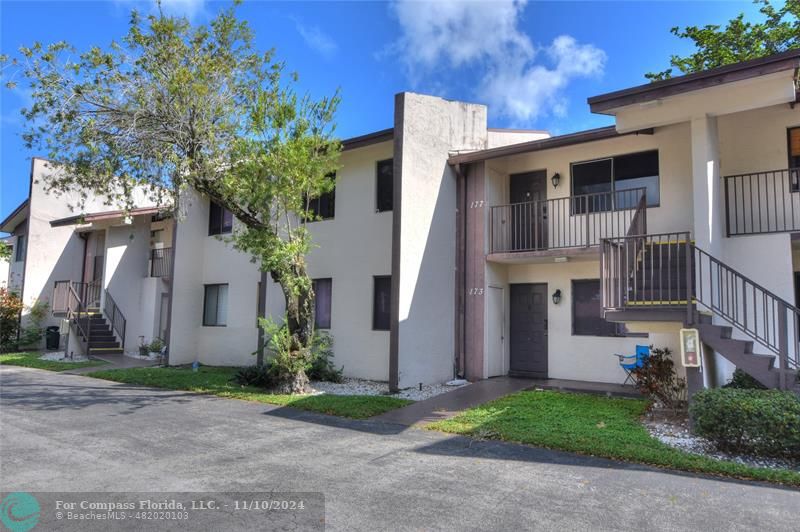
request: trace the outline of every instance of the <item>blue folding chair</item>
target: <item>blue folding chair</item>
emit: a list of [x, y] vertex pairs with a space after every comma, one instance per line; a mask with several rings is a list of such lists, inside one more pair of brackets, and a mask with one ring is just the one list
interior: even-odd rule
[[643, 345], [637, 345], [636, 348], [635, 355], [627, 355], [629, 356], [615, 354], [619, 359], [619, 366], [625, 371], [627, 376], [623, 384], [624, 385], [630, 383], [635, 385], [633, 371], [638, 368], [642, 367], [650, 355], [650, 350], [649, 346]]

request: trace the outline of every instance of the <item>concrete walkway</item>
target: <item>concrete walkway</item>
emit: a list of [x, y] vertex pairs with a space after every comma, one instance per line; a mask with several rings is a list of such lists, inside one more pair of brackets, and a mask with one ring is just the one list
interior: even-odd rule
[[[496, 530], [545, 531], [562, 530], [675, 532], [680, 531], [796, 531], [800, 520], [800, 492], [766, 484], [708, 477], [494, 441], [483, 441], [371, 421], [347, 420], [283, 407], [123, 384], [31, 369], [0, 366], [0, 448], [3, 452], [0, 491], [134, 492], [322, 492], [325, 497], [325, 530], [333, 532]], [[191, 530], [240, 530], [246, 527], [233, 518], [224, 528], [210, 522], [214, 513], [200, 512], [202, 520], [189, 522]], [[89, 529], [89, 522], [74, 522], [75, 529]]]
[[64, 371], [65, 374], [79, 375], [101, 370], [127, 369], [132, 368], [158, 366], [159, 362], [152, 360], [146, 360], [129, 357], [122, 354], [111, 354], [107, 355], [95, 355], [90, 358], [106, 362], [106, 364], [99, 364], [96, 366], [87, 366]]
[[405, 407], [387, 412], [372, 418], [373, 420], [399, 424], [407, 426], [422, 425], [452, 417], [462, 411], [512, 393], [530, 388], [535, 385], [532, 379], [505, 377], [496, 377], [477, 382], [431, 398], [417, 402]]

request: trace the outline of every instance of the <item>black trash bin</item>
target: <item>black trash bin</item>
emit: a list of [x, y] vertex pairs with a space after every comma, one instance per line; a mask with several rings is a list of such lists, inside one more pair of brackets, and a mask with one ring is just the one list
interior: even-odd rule
[[54, 350], [59, 348], [60, 336], [60, 326], [48, 326], [46, 329], [46, 348], [49, 350]]

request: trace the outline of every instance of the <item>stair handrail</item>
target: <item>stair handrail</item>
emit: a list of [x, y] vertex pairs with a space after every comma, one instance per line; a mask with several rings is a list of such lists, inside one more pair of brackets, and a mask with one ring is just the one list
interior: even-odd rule
[[126, 319], [111, 295], [106, 288], [105, 293], [104, 313], [111, 322], [112, 330], [119, 336], [121, 347], [124, 350], [125, 343]]
[[70, 324], [74, 323], [78, 334], [76, 335], [78, 339], [82, 343], [88, 355], [88, 349], [91, 332], [91, 328], [89, 322], [89, 316], [82, 300], [75, 288], [71, 280], [68, 285], [67, 294], [67, 319]]
[[[797, 370], [800, 366], [800, 309], [760, 284], [747, 277], [699, 247], [692, 245], [695, 255], [695, 267], [697, 278], [695, 285], [695, 297], [698, 302], [718, 315], [777, 355], [782, 370]], [[791, 343], [789, 332], [790, 326], [793, 332]], [[752, 294], [752, 300], [748, 303], [748, 293]], [[709, 267], [704, 270], [704, 258]]]

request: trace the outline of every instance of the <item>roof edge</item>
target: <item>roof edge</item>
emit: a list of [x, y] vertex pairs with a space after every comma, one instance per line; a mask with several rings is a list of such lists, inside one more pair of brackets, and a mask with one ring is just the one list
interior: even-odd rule
[[800, 48], [796, 48], [784, 52], [703, 71], [636, 86], [591, 97], [587, 99], [591, 111], [598, 113], [631, 104], [644, 102], [673, 95], [731, 82], [742, 80], [800, 67]]
[[5, 232], [11, 232], [9, 231], [5, 231], [4, 228], [7, 224], [23, 210], [28, 206], [30, 202], [30, 198], [26, 198], [23, 202], [18, 205], [11, 213], [0, 222], [0, 231]]
[[388, 128], [386, 129], [346, 139], [341, 142], [342, 143], [343, 151], [347, 151], [363, 147], [382, 142], [388, 141], [393, 139], [394, 128]]
[[616, 127], [612, 125], [558, 136], [493, 148], [452, 155], [448, 160], [449, 166], [476, 162], [529, 152], [545, 150], [607, 139], [636, 134], [653, 134], [654, 129], [647, 129], [622, 133], [617, 132]]

